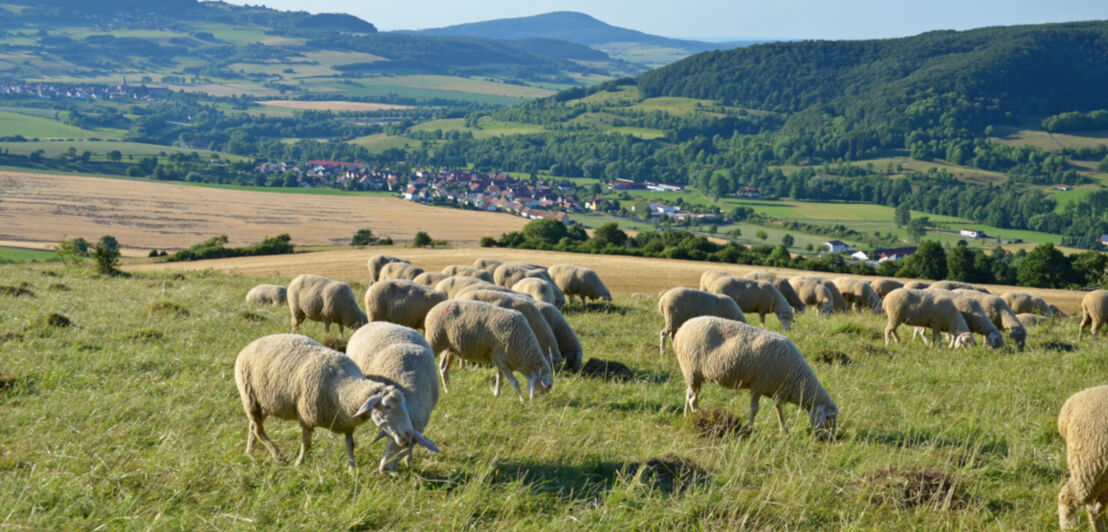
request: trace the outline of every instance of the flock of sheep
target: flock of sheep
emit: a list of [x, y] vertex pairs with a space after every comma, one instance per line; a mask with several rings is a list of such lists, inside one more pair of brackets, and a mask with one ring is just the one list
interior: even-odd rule
[[[496, 368], [494, 395], [499, 395], [503, 378], [524, 401], [524, 392], [514, 373], [524, 376], [527, 399], [550, 391], [558, 364], [575, 371], [581, 367], [584, 349], [560, 310], [569, 298], [611, 300], [610, 293], [593, 270], [567, 264], [550, 266], [485, 259], [432, 272], [395, 257], [375, 255], [367, 262], [371, 284], [364, 295], [364, 313], [349, 285], [314, 275], [300, 275], [287, 286], [261, 285], [248, 292], [247, 301], [262, 304], [289, 303], [293, 332], [306, 319], [355, 330], [342, 354], [301, 335], [281, 334], [259, 338], [240, 352], [234, 372], [249, 424], [247, 452], [260, 440], [279, 461], [283, 457], [265, 434], [262, 423], [268, 415], [299, 421], [303, 432], [298, 464], [309, 450], [313, 428], [322, 427], [345, 435], [349, 466], [355, 467], [353, 429], [371, 418], [380, 429], [377, 439], [389, 438], [378, 470], [389, 473], [419, 445], [437, 453], [438, 447], [422, 433], [439, 398], [439, 383], [448, 392], [449, 370], [454, 359]], [[751, 390], [750, 415], [744, 430], [751, 430], [762, 396], [773, 400], [780, 428], [786, 430], [782, 406], [788, 402], [807, 410], [814, 434], [827, 440], [835, 436], [839, 409], [796, 346], [788, 337], [764, 329], [766, 314], [775, 316], [786, 333], [796, 314], [813, 307], [821, 314], [864, 310], [888, 316], [884, 342], [901, 341], [896, 329], [904, 324], [914, 327], [915, 335], [941, 348], [944, 333], [951, 348], [968, 347], [979, 334], [992, 349], [1004, 347], [1004, 332], [1022, 351], [1028, 335], [1024, 325], [1065, 316], [1058, 308], [1031, 294], [1007, 293], [997, 296], [970, 284], [947, 281], [934, 283], [846, 278], [828, 279], [814, 275], [780, 277], [767, 273], [751, 273], [745, 278], [712, 269], [701, 274], [699, 290], [679, 287], [663, 291], [657, 305], [665, 324], [659, 335], [662, 354], [669, 336], [687, 386], [684, 412], [697, 411], [702, 383], [711, 382], [726, 388]], [[1058, 497], [1061, 528], [1076, 526], [1078, 508], [1083, 504], [1099, 531], [1108, 525], [1108, 385], [1077, 392], [1064, 404], [1057, 424], [1066, 444], [1070, 478]], [[1108, 319], [1108, 291], [1096, 290], [1084, 296], [1078, 338], [1088, 329], [1095, 336]], [[746, 314], [757, 313], [763, 329], [746, 324]]]

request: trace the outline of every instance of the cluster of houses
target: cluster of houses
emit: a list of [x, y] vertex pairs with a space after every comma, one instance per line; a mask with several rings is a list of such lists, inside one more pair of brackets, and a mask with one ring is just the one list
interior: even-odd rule
[[450, 202], [480, 210], [506, 212], [530, 219], [556, 219], [567, 225], [575, 223], [568, 214], [585, 210], [587, 202], [593, 209], [601, 203], [599, 197], [583, 203], [568, 185], [555, 185], [545, 180], [521, 181], [506, 173], [486, 174], [464, 170], [442, 169], [437, 172], [419, 171], [410, 176], [402, 194], [406, 200], [425, 202], [436, 200]]
[[853, 250], [848, 244], [840, 240], [832, 240], [821, 243], [821, 251], [828, 253], [836, 254], [840, 253], [849, 254], [850, 258], [876, 266], [882, 262], [899, 260], [914, 254], [917, 250], [916, 246], [894, 248], [878, 249], [868, 253], [864, 251]]
[[169, 97], [171, 91], [166, 87], [152, 87], [144, 85], [135, 86], [127, 84], [125, 77], [117, 86], [103, 85], [62, 84], [56, 83], [37, 83], [18, 81], [0, 82], [0, 96], [17, 97], [29, 97], [45, 99], [66, 98], [88, 100], [127, 100], [153, 102]]

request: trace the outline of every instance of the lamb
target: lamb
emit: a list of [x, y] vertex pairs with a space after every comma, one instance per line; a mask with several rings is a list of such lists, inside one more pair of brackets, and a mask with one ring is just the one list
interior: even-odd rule
[[1108, 320], [1108, 291], [1102, 290], [1094, 290], [1085, 295], [1082, 300], [1082, 319], [1079, 327], [1078, 340], [1082, 338], [1084, 330], [1088, 328], [1094, 337], [1097, 336], [1099, 330]]
[[[705, 270], [701, 275], [699, 279], [699, 290], [706, 291], [710, 291], [711, 285], [720, 279], [733, 278], [734, 276], [721, 270]], [[747, 277], [753, 279], [753, 278], [754, 277]]]
[[751, 279], [769, 282], [775, 286], [786, 299], [791, 307], [797, 312], [804, 312], [806, 306], [792, 286], [789, 282], [787, 278], [777, 276], [771, 273], [759, 272], [750, 272], [745, 277]]
[[518, 382], [512, 372], [519, 371], [526, 377], [529, 398], [549, 392], [553, 385], [552, 369], [525, 317], [519, 312], [479, 301], [461, 301], [449, 300], [436, 305], [428, 314], [425, 324], [426, 336], [435, 353], [441, 353], [439, 368], [444, 392], [448, 392], [450, 364], [455, 356], [470, 361], [494, 365], [498, 371], [493, 396], [499, 396], [501, 375], [514, 387], [522, 402], [523, 395]]
[[395, 279], [413, 280], [425, 271], [421, 268], [405, 262], [395, 262], [384, 265], [378, 273], [377, 281]]
[[452, 277], [449, 275], [437, 272], [425, 271], [412, 279], [415, 282], [429, 287], [433, 287], [443, 280]]
[[281, 304], [287, 302], [287, 290], [285, 286], [270, 284], [261, 284], [252, 288], [247, 294], [245, 298], [246, 302], [257, 304]]
[[976, 300], [982, 307], [986, 314], [998, 329], [1008, 331], [1010, 338], [1016, 343], [1020, 350], [1024, 349], [1026, 338], [1026, 331], [1022, 323], [1003, 299], [998, 296], [973, 290], [955, 290], [954, 293]]
[[833, 283], [839, 291], [845, 302], [851, 306], [855, 311], [870, 310], [876, 313], [882, 313], [882, 300], [868, 283], [859, 279], [847, 277], [840, 277], [832, 280]]
[[831, 292], [822, 284], [812, 279], [806, 277], [796, 276], [787, 279], [788, 283], [795, 291], [802, 302], [807, 305], [811, 305], [820, 309], [820, 313], [825, 315], [830, 314], [834, 311], [834, 301]]
[[456, 299], [460, 301], [467, 300], [486, 302], [500, 307], [515, 310], [523, 314], [531, 328], [542, 350], [549, 358], [552, 365], [561, 362], [561, 354], [556, 337], [543, 315], [533, 301], [520, 295], [488, 290], [471, 290], [459, 294]]
[[498, 286], [491, 283], [486, 282], [474, 277], [464, 276], [455, 276], [443, 280], [436, 284], [435, 288], [446, 293], [448, 298], [452, 299], [462, 290], [471, 285], [492, 286]]
[[793, 342], [781, 335], [753, 327], [743, 323], [710, 316], [702, 316], [691, 319], [681, 326], [674, 339], [674, 347], [687, 387], [684, 414], [698, 410], [700, 389], [703, 382], [713, 382], [725, 388], [740, 390], [746, 388], [751, 390], [750, 416], [744, 430], [752, 430], [761, 396], [772, 397], [781, 431], [786, 431], [782, 407], [783, 402], [795, 404], [809, 412], [810, 422], [816, 434], [824, 438], [833, 437], [836, 429], [838, 408]]
[[[849, 308], [841, 293], [832, 281], [821, 276], [811, 275], [799, 276], [800, 280], [807, 282], [815, 282], [820, 284], [826, 288], [830, 294], [832, 299], [834, 312], [845, 312]], [[797, 277], [790, 278], [790, 284], [792, 279], [797, 279]]]
[[1054, 316], [1054, 312], [1046, 301], [1040, 297], [1025, 293], [1017, 292], [1005, 292], [1000, 296], [1009, 306], [1014, 313], [1034, 313], [1050, 317]]
[[565, 304], [565, 297], [563, 291], [556, 285], [553, 282], [538, 278], [524, 278], [510, 287], [513, 291], [529, 295], [536, 300], [547, 302], [560, 308]]
[[611, 293], [594, 270], [569, 264], [555, 264], [548, 269], [548, 274], [570, 300], [575, 296], [584, 304], [588, 299], [595, 299], [601, 301], [612, 301]]
[[287, 292], [291, 317], [292, 331], [295, 332], [300, 323], [307, 319], [324, 323], [325, 332], [329, 332], [329, 326], [333, 323], [338, 324], [341, 336], [344, 326], [355, 330], [368, 322], [367, 316], [359, 308], [353, 292], [347, 284], [316, 275], [302, 274], [294, 279], [289, 286]]
[[904, 283], [890, 279], [877, 279], [870, 282], [870, 285], [878, 296], [883, 300], [887, 294], [898, 288], [904, 287]]
[[1065, 401], [1058, 416], [1058, 430], [1066, 444], [1066, 450], [1069, 479], [1060, 491], [1058, 498], [1058, 511], [1061, 530], [1070, 530], [1076, 528], [1078, 523], [1078, 507], [1084, 505], [1091, 524], [1098, 531], [1108, 530], [1108, 515], [1105, 511], [1108, 506], [1108, 417], [1104, 416], [1108, 409], [1108, 385], [1100, 385], [1083, 390], [1074, 394]]
[[942, 290], [951, 291], [960, 289], [973, 290], [985, 293], [989, 293], [988, 290], [969, 283], [954, 281], [940, 281], [930, 285], [927, 289], [936, 290]]
[[392, 256], [378, 254], [370, 257], [367, 262], [367, 266], [370, 278], [370, 282], [374, 282], [378, 280], [380, 271], [386, 264], [394, 262], [411, 263], [407, 260]]
[[934, 342], [938, 345], [941, 331], [949, 332], [952, 336], [951, 348], [965, 347], [974, 343], [974, 339], [964, 318], [950, 298], [925, 291], [903, 288], [892, 291], [883, 301], [883, 307], [889, 317], [885, 331], [885, 345], [888, 346], [890, 335], [898, 341], [901, 341], [895, 330], [901, 323], [932, 328]]
[[494, 273], [496, 268], [505, 263], [497, 259], [489, 258], [479, 258], [474, 261], [473, 266], [484, 270], [491, 275]]
[[[971, 332], [985, 336], [987, 345], [995, 349], [1003, 348], [1004, 342], [1003, 337], [996, 326], [989, 318], [980, 303], [976, 300], [951, 291], [943, 290], [936, 290], [933, 285], [925, 291], [938, 295], [948, 297], [954, 302], [955, 306], [961, 314]], [[913, 336], [922, 336], [926, 342], [925, 328], [916, 327]]]
[[398, 324], [413, 328], [421, 328], [427, 312], [430, 308], [447, 299], [447, 295], [443, 292], [412, 281], [394, 279], [375, 282], [367, 290], [364, 297], [365, 309], [370, 322], [384, 321]]
[[[352, 335], [345, 352], [357, 365], [367, 378], [385, 382], [397, 388], [403, 394], [413, 430], [423, 434], [439, 397], [438, 371], [433, 352], [424, 338], [411, 328], [384, 322], [376, 322], [361, 328]], [[379, 467], [381, 473], [395, 471], [399, 461], [405, 454], [409, 456], [414, 447], [402, 448], [389, 439]]]
[[923, 281], [911, 281], [904, 284], [903, 288], [911, 289], [916, 290], [923, 290], [929, 287], [931, 283]]
[[378, 380], [364, 378], [353, 360], [302, 335], [276, 334], [256, 339], [239, 352], [235, 365], [235, 380], [249, 424], [246, 453], [252, 453], [255, 439], [260, 440], [278, 462], [284, 461], [281, 453], [265, 433], [263, 423], [267, 416], [298, 421], [302, 430], [300, 452], [295, 464], [301, 465], [310, 449], [313, 429], [321, 426], [344, 436], [349, 467], [355, 468], [353, 430], [370, 418], [401, 448], [418, 443], [437, 453], [439, 449], [412, 426], [404, 395], [398, 388]]
[[681, 287], [670, 289], [661, 295], [659, 299], [658, 308], [664, 319], [664, 326], [660, 333], [660, 354], [665, 354], [665, 342], [667, 335], [672, 339], [679, 328], [687, 321], [695, 317], [704, 315], [715, 316], [735, 321], [746, 322], [745, 316], [734, 299], [729, 296]]
[[717, 279], [710, 287], [708, 291], [717, 294], [726, 295], [735, 300], [744, 314], [754, 312], [758, 313], [761, 325], [765, 327], [765, 314], [770, 313], [776, 314], [784, 330], [789, 330], [793, 319], [792, 310], [782, 294], [769, 282], [729, 277]]
[[477, 267], [461, 265], [451, 265], [445, 267], [442, 271], [442, 273], [452, 276], [466, 276], [475, 277], [488, 282], [493, 283], [492, 273]]
[[502, 264], [493, 272], [493, 278], [495, 284], [509, 288], [516, 283], [525, 278], [532, 277], [536, 277], [548, 280], [553, 282], [548, 273], [544, 270], [533, 268], [518, 264]]

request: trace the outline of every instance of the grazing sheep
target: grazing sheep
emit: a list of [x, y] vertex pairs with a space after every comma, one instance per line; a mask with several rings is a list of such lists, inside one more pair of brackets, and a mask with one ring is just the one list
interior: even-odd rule
[[556, 338], [551, 328], [533, 300], [522, 295], [489, 290], [471, 290], [460, 293], [455, 300], [469, 300], [486, 302], [500, 307], [518, 311], [522, 313], [531, 327], [540, 347], [550, 360], [552, 365], [561, 362], [561, 352]]
[[[1020, 322], [1026, 326], [1036, 326], [1051, 323], [1051, 319], [1037, 314], [1027, 313], [1021, 313], [1016, 315], [1016, 317]], [[1079, 336], [1080, 334], [1080, 327], [1079, 329]]]
[[378, 274], [378, 281], [394, 279], [413, 280], [425, 271], [421, 268], [408, 263], [400, 262], [394, 262], [385, 265], [381, 268]]
[[769, 282], [775, 286], [786, 299], [791, 307], [797, 312], [804, 312], [806, 306], [792, 286], [789, 282], [787, 278], [777, 276], [771, 273], [759, 272], [751, 272], [744, 277], [756, 280]]
[[287, 302], [287, 290], [285, 286], [270, 284], [262, 284], [254, 287], [248, 292], [245, 298], [246, 302], [257, 304], [281, 304]]
[[327, 428], [335, 433], [344, 434], [349, 466], [355, 468], [353, 430], [371, 417], [401, 448], [418, 442], [434, 452], [439, 449], [412, 427], [403, 393], [396, 387], [377, 380], [365, 379], [353, 360], [302, 335], [276, 334], [257, 339], [240, 351], [235, 364], [235, 380], [249, 424], [246, 453], [252, 452], [255, 438], [261, 441], [277, 461], [285, 461], [278, 449], [264, 432], [263, 422], [267, 416], [299, 421], [302, 433], [300, 451], [296, 464], [302, 464], [311, 446], [312, 431], [317, 427]]
[[513, 291], [528, 295], [535, 299], [549, 303], [559, 308], [563, 306], [565, 302], [565, 297], [563, 291], [556, 285], [553, 282], [538, 278], [525, 278], [516, 283], [509, 288]]
[[986, 314], [998, 329], [1008, 331], [1010, 337], [1017, 345], [1020, 350], [1024, 349], [1027, 333], [1022, 323], [1003, 299], [998, 296], [973, 290], [955, 290], [954, 293], [976, 300], [982, 307]]
[[574, 371], [580, 370], [583, 362], [583, 348], [577, 336], [568, 322], [564, 317], [560, 310], [553, 305], [540, 301], [535, 301], [534, 303], [541, 313], [555, 336], [560, 354], [565, 362], [567, 368]]
[[831, 280], [845, 300], [855, 311], [870, 310], [876, 313], [882, 313], [882, 298], [878, 296], [875, 290], [871, 287], [869, 283], [859, 279], [846, 277], [841, 277]]
[[504, 287], [509, 288], [524, 278], [535, 277], [544, 279], [553, 282], [548, 273], [543, 269], [532, 268], [524, 265], [510, 263], [499, 265], [493, 274], [494, 283]]
[[1070, 316], [1064, 312], [1060, 310], [1060, 308], [1053, 304], [1050, 304], [1049, 307], [1052, 316], [1056, 318], [1067, 318]]
[[1086, 294], [1082, 300], [1082, 319], [1079, 327], [1078, 340], [1082, 338], [1084, 330], [1088, 328], [1094, 337], [1098, 335], [1099, 330], [1108, 320], [1108, 291], [1102, 290], [1095, 290]]
[[443, 280], [452, 277], [449, 275], [437, 272], [425, 271], [412, 279], [415, 282], [429, 287], [433, 287]]
[[457, 265], [448, 265], [442, 271], [442, 273], [451, 276], [466, 276], [475, 277], [488, 282], [492, 284], [493, 280], [491, 272], [473, 266]]
[[952, 334], [951, 348], [965, 347], [974, 343], [974, 339], [961, 313], [950, 298], [922, 290], [900, 288], [887, 295], [883, 302], [883, 306], [888, 316], [888, 321], [885, 330], [885, 345], [888, 346], [890, 336], [901, 342], [896, 330], [900, 323], [931, 328], [936, 345], [941, 348], [940, 333], [944, 331]]
[[398, 324], [413, 328], [422, 327], [427, 311], [435, 305], [447, 299], [447, 295], [443, 292], [412, 281], [396, 279], [377, 281], [366, 290], [364, 300], [367, 317], [370, 322], [384, 321]]
[[755, 312], [759, 315], [761, 325], [765, 327], [765, 314], [770, 313], [776, 314], [784, 330], [789, 330], [793, 319], [792, 309], [788, 304], [784, 297], [773, 284], [757, 280], [730, 277], [717, 279], [710, 287], [708, 291], [717, 294], [726, 295], [734, 299], [744, 314]]
[[611, 293], [594, 270], [570, 264], [555, 264], [548, 269], [548, 273], [555, 283], [571, 301], [575, 295], [584, 304], [590, 299], [595, 299], [601, 301], [612, 301]]
[[[971, 332], [983, 335], [986, 339], [986, 344], [995, 349], [1003, 348], [1004, 344], [1003, 337], [997, 327], [989, 318], [980, 303], [976, 300], [949, 290], [936, 290], [933, 285], [926, 290], [937, 295], [948, 297], [954, 302], [955, 306], [961, 314]], [[926, 343], [926, 328], [916, 327], [912, 337], [921, 336]]]
[[516, 263], [519, 265], [529, 269], [547, 271], [547, 267], [539, 264], [533, 263]]
[[800, 299], [804, 304], [818, 308], [820, 313], [826, 315], [831, 314], [834, 310], [834, 300], [830, 291], [827, 287], [816, 281], [805, 277], [796, 276], [787, 279], [789, 284], [797, 294]]
[[316, 275], [302, 274], [295, 278], [289, 285], [287, 293], [291, 316], [292, 331], [296, 332], [298, 325], [307, 319], [324, 323], [325, 332], [329, 332], [329, 326], [333, 323], [338, 324], [342, 336], [344, 326], [355, 330], [368, 322], [367, 316], [359, 309], [354, 293], [347, 284]]
[[1050, 317], [1055, 316], [1049, 304], [1040, 297], [1025, 293], [1017, 292], [1005, 292], [999, 296], [1009, 305], [1014, 313], [1032, 313]]
[[496, 268], [505, 263], [497, 259], [489, 258], [479, 258], [474, 261], [473, 266], [484, 270], [491, 275], [494, 273]]
[[[706, 291], [710, 291], [710, 287], [717, 281], [720, 279], [733, 278], [734, 276], [721, 270], [706, 270], [701, 275], [699, 279], [699, 290]], [[753, 279], [753, 278], [754, 277], [747, 277]]]
[[[814, 282], [818, 283], [826, 288], [830, 294], [832, 299], [834, 312], [846, 312], [849, 308], [841, 293], [832, 281], [821, 276], [810, 275], [799, 276], [801, 280], [808, 282]], [[789, 280], [795, 279], [798, 277], [793, 277]]]
[[370, 257], [367, 262], [367, 267], [369, 272], [370, 282], [375, 282], [379, 277], [380, 271], [386, 264], [394, 262], [411, 263], [407, 260], [392, 256], [382, 255], [378, 254]]
[[660, 333], [660, 354], [665, 354], [665, 342], [667, 335], [672, 339], [677, 330], [688, 320], [698, 316], [710, 315], [737, 321], [746, 322], [745, 316], [734, 299], [726, 295], [718, 295], [713, 293], [681, 287], [670, 289], [661, 295], [659, 299], [658, 308], [664, 319], [664, 326]]
[[870, 282], [871, 287], [882, 300], [889, 293], [898, 288], [904, 287], [904, 283], [890, 279], [877, 279]]
[[911, 281], [904, 284], [903, 288], [911, 289], [916, 290], [923, 290], [929, 287], [931, 283], [923, 281]]
[[978, 292], [989, 293], [988, 290], [969, 283], [954, 281], [940, 281], [930, 285], [927, 289], [934, 290], [941, 290], [950, 291], [962, 289], [980, 291]]
[[449, 367], [455, 356], [469, 361], [494, 365], [498, 371], [493, 396], [499, 396], [501, 376], [508, 380], [523, 401], [523, 395], [518, 382], [512, 372], [519, 371], [527, 378], [528, 397], [548, 392], [553, 384], [552, 369], [525, 317], [519, 312], [479, 301], [461, 301], [449, 300], [436, 305], [428, 314], [425, 324], [426, 336], [435, 353], [441, 353], [439, 367], [444, 393], [449, 389]]
[[684, 414], [696, 411], [699, 405], [699, 394], [703, 382], [713, 382], [725, 388], [740, 390], [746, 388], [751, 390], [750, 415], [744, 430], [752, 429], [761, 396], [772, 397], [782, 432], [786, 430], [782, 407], [782, 403], [792, 403], [808, 411], [813, 431], [822, 437], [833, 437], [836, 429], [838, 409], [794, 343], [782, 335], [759, 329], [743, 323], [710, 316], [701, 316], [690, 320], [680, 327], [672, 342], [687, 386]]
[[[419, 433], [423, 433], [430, 419], [431, 413], [439, 398], [438, 372], [434, 355], [428, 343], [414, 329], [382, 322], [361, 327], [350, 339], [346, 352], [367, 378], [385, 382], [397, 388], [403, 394], [413, 429]], [[400, 459], [410, 454], [414, 447], [403, 448], [389, 439], [378, 470], [383, 473], [395, 470]], [[406, 341], [405, 336], [419, 337], [417, 342]], [[399, 329], [393, 332], [386, 329]]]
[[1069, 479], [1060, 491], [1058, 498], [1058, 510], [1061, 530], [1070, 530], [1077, 527], [1079, 506], [1084, 505], [1091, 524], [1098, 532], [1108, 529], [1108, 438], [1108, 384], [1085, 389], [1074, 394], [1065, 401], [1058, 416], [1058, 430], [1066, 444], [1066, 450]]
[[465, 293], [476, 290], [482, 290], [499, 292], [521, 297], [530, 300], [534, 300], [530, 295], [515, 291], [498, 285], [481, 283], [483, 284], [471, 284], [463, 287], [456, 291], [452, 299], [459, 299]]
[[449, 299], [453, 299], [460, 291], [472, 285], [491, 286], [498, 286], [475, 277], [465, 276], [455, 276], [443, 280], [436, 284], [435, 288], [446, 293]]

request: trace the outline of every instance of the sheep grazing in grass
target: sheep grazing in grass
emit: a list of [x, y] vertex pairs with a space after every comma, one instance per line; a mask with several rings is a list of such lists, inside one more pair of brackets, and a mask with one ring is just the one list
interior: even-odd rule
[[576, 296], [583, 304], [590, 299], [602, 301], [612, 301], [611, 293], [594, 270], [570, 264], [555, 264], [548, 269], [548, 273], [554, 282], [570, 301]]
[[[706, 291], [710, 291], [711, 286], [717, 281], [721, 279], [729, 279], [735, 277], [730, 274], [721, 270], [705, 270], [701, 275], [699, 279], [699, 290]], [[748, 278], [754, 278], [748, 276]]]
[[313, 429], [321, 426], [344, 436], [349, 466], [355, 468], [353, 430], [371, 418], [400, 448], [418, 443], [437, 453], [437, 447], [413, 428], [403, 393], [396, 387], [377, 380], [365, 379], [353, 360], [304, 336], [288, 334], [276, 334], [257, 339], [244, 348], [238, 355], [235, 365], [235, 380], [249, 424], [246, 452], [251, 454], [255, 439], [260, 440], [277, 461], [285, 461], [276, 446], [264, 432], [263, 421], [269, 416], [298, 421], [302, 432], [300, 452], [296, 463], [301, 465], [310, 449]]
[[421, 268], [408, 263], [402, 262], [393, 262], [383, 266], [379, 272], [377, 280], [379, 281], [395, 279], [413, 280], [425, 271]]
[[473, 266], [484, 270], [491, 275], [494, 273], [497, 267], [505, 263], [501, 260], [490, 258], [479, 258], [474, 261]]
[[904, 287], [903, 283], [890, 279], [877, 279], [870, 282], [870, 285], [878, 296], [883, 300], [886, 295], [896, 289]]
[[911, 289], [916, 290], [923, 290], [928, 288], [932, 284], [924, 281], [911, 281], [904, 284], [903, 288]]
[[557, 339], [545, 318], [531, 299], [523, 295], [489, 290], [472, 290], [465, 291], [457, 296], [456, 300], [469, 300], [486, 302], [504, 308], [515, 310], [523, 314], [531, 328], [542, 350], [548, 357], [552, 365], [561, 362], [562, 358]]
[[583, 348], [576, 334], [560, 310], [553, 305], [540, 301], [534, 301], [534, 305], [538, 308], [555, 336], [560, 354], [566, 365], [570, 370], [577, 371], [581, 369], [583, 360]]
[[797, 294], [800, 299], [804, 304], [813, 308], [819, 309], [819, 313], [826, 315], [831, 314], [834, 310], [834, 300], [830, 291], [822, 284], [810, 278], [797, 276], [788, 279], [789, 284]]
[[472, 285], [491, 286], [498, 286], [475, 277], [465, 276], [455, 276], [443, 280], [436, 284], [435, 288], [446, 293], [449, 299], [453, 299], [459, 293], [464, 289]]
[[868, 282], [859, 279], [847, 277], [840, 277], [832, 280], [832, 281], [842, 296], [844, 300], [853, 310], [858, 311], [868, 310], [878, 313], [882, 313], [882, 299], [870, 285]]
[[1098, 335], [1099, 330], [1108, 320], [1108, 291], [1102, 290], [1095, 290], [1088, 293], [1083, 297], [1081, 305], [1082, 309], [1082, 319], [1079, 327], [1078, 340], [1082, 338], [1085, 329], [1088, 328], [1094, 337]]
[[424, 271], [411, 280], [415, 282], [429, 287], [433, 287], [443, 280], [451, 277], [452, 276], [437, 272]]
[[387, 264], [395, 262], [410, 263], [408, 260], [392, 256], [378, 254], [370, 257], [367, 262], [367, 268], [369, 272], [370, 282], [378, 280], [381, 269]]
[[1058, 430], [1066, 444], [1066, 454], [1069, 476], [1058, 497], [1058, 510], [1060, 526], [1063, 531], [1077, 528], [1080, 507], [1084, 506], [1092, 526], [1098, 531], [1108, 530], [1108, 448], [1108, 389], [1108, 385], [1101, 385], [1083, 390], [1074, 394], [1065, 401], [1058, 416]]
[[[987, 345], [995, 349], [1003, 348], [1004, 344], [1003, 337], [996, 325], [992, 322], [983, 308], [977, 300], [962, 295], [952, 291], [935, 289], [933, 284], [927, 291], [934, 294], [948, 297], [954, 302], [955, 306], [961, 314], [971, 332], [983, 335]], [[916, 327], [912, 337], [921, 336], [926, 342], [926, 328]]]
[[749, 389], [751, 393], [750, 414], [745, 430], [752, 429], [762, 395], [773, 399], [778, 421], [782, 431], [786, 430], [782, 407], [782, 403], [792, 403], [808, 411], [811, 425], [816, 434], [825, 438], [834, 436], [837, 424], [838, 408], [793, 342], [781, 335], [759, 329], [743, 323], [711, 316], [701, 316], [685, 322], [672, 340], [687, 387], [684, 414], [698, 410], [701, 386], [705, 382], [712, 382], [729, 389]]
[[448, 298], [444, 292], [412, 281], [393, 279], [380, 281], [370, 285], [365, 294], [364, 301], [367, 317], [370, 322], [384, 321], [398, 324], [413, 328], [422, 327], [427, 311], [432, 307]]
[[451, 276], [468, 276], [477, 278], [491, 283], [493, 282], [492, 273], [480, 268], [472, 266], [460, 265], [448, 265], [442, 271], [442, 273]]
[[502, 264], [494, 271], [493, 275], [494, 283], [504, 287], [509, 288], [524, 278], [529, 278], [533, 277], [540, 278], [553, 282], [546, 270], [518, 264]]
[[270, 284], [262, 284], [254, 287], [248, 292], [245, 298], [245, 302], [256, 304], [281, 304], [287, 302], [287, 290], [285, 286]]
[[954, 293], [976, 300], [981, 306], [989, 318], [999, 330], [1008, 331], [1009, 336], [1017, 345], [1020, 350], [1024, 348], [1027, 334], [1023, 324], [1003, 299], [997, 296], [973, 290], [955, 290]]
[[815, 282], [825, 287], [830, 294], [832, 299], [834, 312], [845, 312], [850, 309], [841, 293], [832, 281], [821, 276], [811, 275], [797, 276], [790, 278], [790, 283], [795, 287], [797, 285], [791, 282], [795, 279], [804, 282]]
[[734, 299], [744, 314], [755, 313], [759, 315], [761, 325], [765, 327], [765, 314], [771, 313], [777, 316], [783, 329], [789, 331], [793, 318], [793, 313], [785, 298], [772, 283], [748, 279], [728, 277], [718, 279], [710, 286], [708, 291], [717, 294], [726, 295]]
[[777, 276], [773, 274], [764, 272], [752, 272], [745, 275], [746, 278], [769, 282], [775, 286], [778, 290], [784, 296], [791, 307], [797, 312], [804, 312], [806, 305], [802, 300], [789, 282], [787, 278]]
[[681, 287], [670, 289], [663, 293], [659, 299], [658, 308], [664, 319], [664, 326], [659, 335], [660, 354], [665, 354], [665, 342], [667, 335], [672, 339], [677, 330], [688, 320], [700, 316], [715, 316], [731, 320], [746, 322], [745, 316], [734, 299], [726, 295], [720, 295], [704, 291]]
[[[403, 394], [412, 427], [417, 434], [424, 432], [439, 397], [438, 371], [433, 352], [424, 338], [411, 328], [384, 322], [369, 323], [355, 332], [348, 343], [346, 353], [358, 366], [367, 378], [384, 382], [396, 387]], [[395, 471], [400, 460], [411, 453], [415, 446], [401, 447], [394, 440], [389, 439], [378, 470], [382, 473]], [[381, 432], [379, 438], [387, 433]]]
[[884, 335], [886, 347], [889, 343], [890, 336], [899, 342], [900, 339], [896, 332], [897, 327], [901, 324], [932, 328], [933, 339], [938, 347], [941, 332], [947, 332], [952, 335], [951, 348], [965, 347], [974, 343], [974, 338], [965, 320], [951, 298], [921, 290], [901, 288], [893, 291], [884, 298], [883, 306], [888, 316], [888, 320]]
[[974, 290], [988, 294], [989, 291], [981, 287], [968, 283], [957, 281], [939, 281], [932, 284], [927, 288], [931, 290], [941, 290], [950, 291], [962, 289], [969, 290]]
[[565, 304], [565, 297], [563, 291], [556, 285], [552, 282], [544, 279], [534, 277], [522, 279], [509, 288], [513, 291], [528, 295], [537, 300], [546, 302], [560, 308]]
[[290, 284], [287, 291], [288, 300], [291, 316], [292, 331], [296, 332], [297, 328], [305, 319], [322, 322], [327, 333], [330, 327], [331, 323], [338, 324], [341, 336], [344, 326], [355, 330], [368, 322], [367, 316], [359, 309], [354, 293], [347, 284], [316, 275], [302, 274], [294, 279]]
[[1050, 317], [1055, 315], [1051, 307], [1045, 300], [1040, 297], [1025, 293], [1015, 292], [1005, 292], [1000, 296], [1009, 306], [1014, 313], [1032, 313]]
[[544, 394], [553, 387], [552, 369], [525, 317], [519, 312], [479, 301], [461, 301], [449, 300], [435, 306], [428, 314], [425, 324], [426, 337], [435, 352], [440, 354], [439, 368], [444, 392], [448, 392], [450, 364], [456, 356], [468, 361], [493, 365], [498, 370], [493, 396], [499, 396], [501, 377], [506, 378], [523, 401], [524, 397], [513, 371], [520, 371], [527, 379], [528, 397]]
[[[1016, 315], [1016, 317], [1020, 322], [1026, 326], [1037, 326], [1051, 323], [1052, 319], [1041, 315], [1029, 313], [1021, 313]], [[1079, 329], [1079, 336], [1080, 334], [1080, 327]]]

